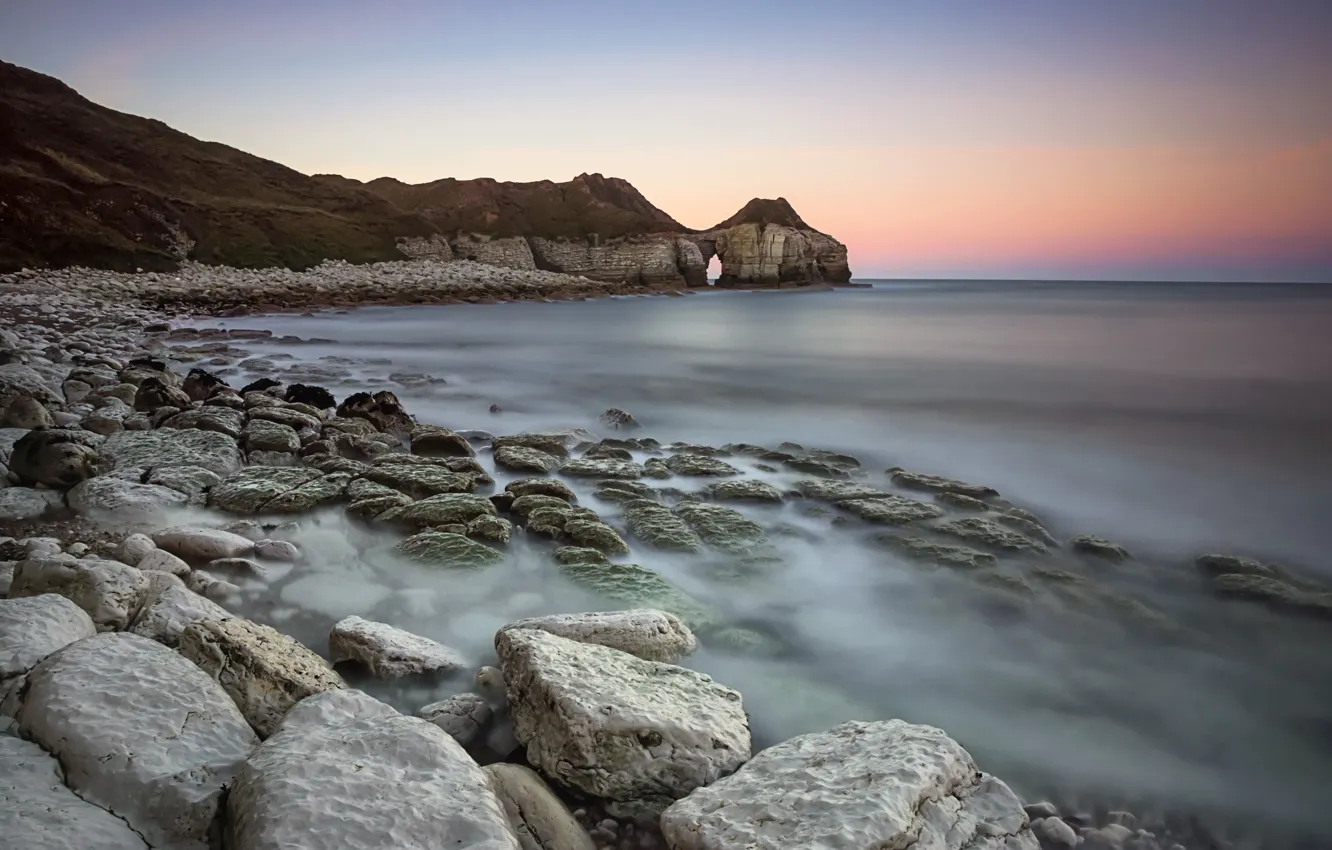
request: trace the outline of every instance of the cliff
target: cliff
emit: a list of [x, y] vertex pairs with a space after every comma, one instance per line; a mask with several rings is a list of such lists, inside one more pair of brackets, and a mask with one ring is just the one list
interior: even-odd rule
[[396, 246], [397, 237], [428, 237], [437, 230], [421, 216], [406, 212], [365, 188], [322, 181], [224, 145], [197, 140], [160, 122], [114, 111], [93, 103], [56, 79], [0, 61], [0, 272], [24, 267], [82, 265], [120, 269], [172, 269], [183, 258], [242, 267], [285, 266], [301, 269], [331, 258], [363, 262], [403, 258]]
[[698, 246], [705, 265], [714, 255], [719, 257], [722, 267], [717, 286], [796, 286], [820, 283], [848, 283], [851, 278], [846, 247], [832, 237], [814, 229], [805, 223], [785, 199], [756, 199], [752, 200], [734, 215], [709, 230], [691, 237]]
[[98, 106], [56, 79], [0, 61], [0, 272], [29, 267], [84, 265], [122, 270], [176, 268], [181, 260], [242, 267], [308, 268], [330, 259], [361, 263], [410, 257], [436, 260], [469, 259], [505, 267], [565, 272], [612, 283], [675, 287], [705, 285], [709, 258], [721, 255], [723, 284], [795, 285], [849, 279], [844, 246], [805, 224], [785, 200], [751, 202], [735, 216], [707, 231], [692, 231], [652, 204], [626, 180], [584, 173], [565, 183], [443, 179], [414, 186], [386, 176], [366, 183], [335, 175], [310, 176], [224, 145], [198, 140], [158, 122]]

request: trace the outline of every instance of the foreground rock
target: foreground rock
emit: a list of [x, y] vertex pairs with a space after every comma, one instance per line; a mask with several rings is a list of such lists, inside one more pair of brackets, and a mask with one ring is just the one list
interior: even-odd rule
[[125, 431], [111, 435], [99, 448], [102, 467], [112, 470], [136, 468], [188, 466], [202, 468], [222, 476], [230, 475], [240, 469], [243, 464], [240, 450], [235, 440], [224, 434], [192, 428], [180, 429], [164, 428], [150, 431]]
[[238, 772], [229, 800], [232, 850], [276, 850], [282, 848], [335, 846], [344, 850], [399, 850], [410, 847], [468, 850], [516, 850], [519, 846], [484, 773], [454, 739], [426, 721], [401, 715], [388, 706], [358, 691], [334, 691], [311, 697], [290, 712], [278, 731], [258, 748]]
[[469, 746], [488, 728], [494, 716], [494, 710], [483, 696], [473, 693], [464, 693], [455, 695], [439, 702], [429, 704], [419, 710], [417, 715], [443, 730], [463, 746]]
[[0, 833], [9, 848], [52, 848], [56, 850], [149, 850], [143, 838], [118, 817], [78, 796], [63, 784], [60, 763], [35, 744], [10, 735], [0, 735]]
[[659, 808], [735, 770], [749, 758], [751, 745], [749, 729], [739, 693], [719, 685], [700, 673], [635, 657], [604, 646], [580, 643], [538, 630], [510, 629], [497, 633], [496, 644], [518, 741], [527, 747], [527, 759], [547, 775], [572, 788], [632, 810]]
[[484, 768], [492, 788], [500, 800], [514, 832], [523, 850], [595, 850], [595, 846], [590, 836], [565, 805], [550, 789], [537, 773], [520, 764], [493, 764]]
[[88, 560], [74, 561], [61, 558], [30, 558], [17, 563], [9, 594], [14, 599], [53, 593], [67, 598], [89, 615], [99, 631], [120, 631], [129, 627], [142, 606], [148, 591], [148, 581], [144, 573], [132, 567], [113, 561]]
[[17, 716], [20, 731], [61, 760], [69, 787], [85, 799], [115, 811], [152, 846], [204, 848], [235, 768], [258, 742], [253, 733], [224, 691], [202, 671], [166, 647], [135, 635], [103, 634], [74, 643], [47, 658], [30, 672]]
[[672, 850], [786, 850], [797, 846], [843, 850], [913, 847], [946, 850], [1039, 850], [1020, 801], [1002, 781], [980, 772], [968, 753], [939, 729], [893, 720], [873, 723], [848, 722], [824, 733], [800, 736], [763, 751], [733, 775], [696, 791], [663, 812], [661, 830]]
[[523, 619], [507, 625], [505, 629], [536, 629], [579, 642], [610, 647], [650, 661], [674, 662], [697, 649], [697, 639], [689, 628], [674, 614], [652, 609], [635, 609], [623, 611], [552, 615]]
[[197, 623], [186, 628], [180, 637], [180, 652], [219, 682], [260, 736], [267, 737], [273, 733], [292, 706], [311, 695], [345, 687], [341, 677], [321, 658], [294, 640], [269, 627], [248, 620], [233, 619]]
[[49, 655], [76, 641], [96, 635], [96, 627], [86, 612], [64, 597], [54, 594], [44, 594], [20, 599], [0, 599], [0, 680], [23, 674]]
[[460, 653], [434, 641], [383, 623], [366, 620], [357, 616], [350, 616], [335, 624], [329, 636], [330, 657], [333, 662], [353, 661], [362, 665], [376, 678], [390, 680], [412, 676], [449, 674], [466, 668], [469, 664]]
[[58, 489], [66, 489], [97, 474], [98, 451], [89, 445], [87, 439], [91, 435], [84, 432], [60, 429], [29, 431], [15, 442], [7, 461], [8, 467], [23, 486], [39, 484]]

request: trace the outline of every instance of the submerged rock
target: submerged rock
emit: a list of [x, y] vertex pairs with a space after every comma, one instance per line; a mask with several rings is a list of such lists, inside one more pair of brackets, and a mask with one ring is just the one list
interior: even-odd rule
[[391, 680], [412, 676], [449, 674], [467, 668], [468, 663], [460, 653], [439, 643], [383, 623], [366, 620], [357, 616], [350, 616], [336, 623], [329, 635], [330, 659], [335, 663], [353, 661], [361, 664], [377, 679]]
[[633, 609], [621, 611], [547, 615], [520, 620], [507, 625], [504, 629], [537, 629], [575, 641], [610, 647], [650, 661], [674, 662], [694, 651], [699, 643], [693, 633], [677, 616], [664, 611], [649, 609]]
[[684, 502], [674, 507], [674, 513], [684, 520], [695, 534], [707, 544], [729, 552], [738, 553], [748, 552], [767, 541], [762, 528], [734, 509], [715, 504], [696, 502]]
[[988, 486], [969, 483], [944, 477], [909, 471], [899, 468], [889, 470], [890, 477], [895, 484], [906, 489], [920, 490], [938, 493], [949, 492], [980, 499], [998, 496], [998, 491]]
[[513, 445], [507, 445], [495, 449], [494, 458], [496, 465], [502, 468], [520, 472], [545, 474], [558, 469], [561, 464], [560, 458], [536, 449]]
[[543, 631], [516, 629], [499, 631], [495, 642], [517, 738], [527, 749], [528, 761], [570, 787], [603, 800], [649, 807], [662, 806], [735, 770], [749, 758], [751, 741], [740, 694], [695, 671], [641, 659], [603, 646], [575, 642]]
[[893, 495], [880, 489], [863, 484], [824, 480], [803, 480], [796, 483], [796, 488], [800, 493], [808, 498], [832, 502], [885, 498]]
[[862, 499], [840, 500], [835, 503], [837, 507], [855, 515], [870, 523], [890, 525], [905, 525], [924, 520], [933, 519], [943, 516], [943, 511], [934, 505], [898, 496], [890, 495], [871, 499]]
[[894, 534], [880, 534], [873, 539], [880, 545], [894, 549], [913, 559], [946, 566], [973, 569], [993, 565], [996, 561], [995, 555], [966, 547], [932, 541], [922, 537]]
[[664, 811], [660, 826], [668, 844], [677, 850], [786, 850], [795, 846], [853, 850], [914, 846], [941, 850], [1039, 850], [1020, 800], [1003, 782], [980, 771], [968, 753], [939, 729], [892, 720], [873, 723], [849, 722], [825, 732], [798, 736], [761, 752], [733, 774], [696, 791]]
[[615, 555], [629, 554], [629, 547], [615, 530], [603, 522], [589, 519], [570, 519], [563, 525], [563, 532], [575, 545], [597, 549], [608, 554]]
[[729, 464], [715, 458], [703, 455], [682, 453], [676, 454], [665, 460], [665, 467], [675, 474], [689, 476], [731, 476], [739, 474], [739, 470]]
[[502, 554], [461, 534], [433, 531], [427, 531], [412, 536], [398, 543], [394, 548], [397, 553], [414, 561], [450, 568], [475, 568], [500, 563], [505, 559]]
[[342, 680], [323, 659], [291, 638], [267, 626], [241, 619], [195, 623], [182, 632], [179, 652], [221, 684], [261, 738], [273, 734], [290, 708], [310, 695], [345, 687]]
[[1218, 596], [1261, 602], [1280, 612], [1327, 620], [1332, 620], [1332, 592], [1313, 592], [1300, 589], [1274, 578], [1255, 575], [1229, 573], [1215, 576], [1211, 580], [1211, 588]]
[[465, 437], [447, 428], [431, 425], [417, 425], [410, 431], [410, 446], [413, 454], [430, 457], [474, 457], [475, 451]]
[[280, 728], [239, 767], [229, 800], [232, 850], [268, 850], [312, 846], [312, 836], [337, 836], [319, 844], [354, 850], [397, 850], [410, 847], [479, 850], [519, 850], [500, 805], [481, 770], [456, 741], [431, 723], [404, 715], [358, 691], [347, 690], [314, 695], [292, 710]]
[[1070, 548], [1077, 552], [1116, 562], [1127, 560], [1131, 558], [1129, 552], [1123, 547], [1096, 535], [1086, 534], [1079, 534], [1069, 540]]
[[719, 617], [712, 608], [693, 598], [655, 572], [634, 564], [609, 563], [602, 554], [594, 550], [569, 547], [557, 551], [565, 554], [556, 556], [562, 574], [571, 581], [607, 599], [634, 607], [658, 609], [674, 614], [692, 629], [699, 629], [716, 621]]
[[604, 459], [594, 459], [581, 458], [565, 462], [560, 468], [560, 474], [572, 477], [581, 477], [634, 480], [641, 478], [644, 471], [642, 466], [634, 462]]
[[1010, 530], [993, 521], [976, 517], [968, 517], [943, 523], [934, 527], [935, 531], [986, 547], [1004, 551], [1044, 553], [1048, 551], [1045, 545], [1015, 531]]
[[645, 500], [636, 500], [625, 503], [624, 516], [632, 534], [659, 549], [673, 551], [696, 552], [702, 548], [702, 540], [683, 519], [661, 504]]

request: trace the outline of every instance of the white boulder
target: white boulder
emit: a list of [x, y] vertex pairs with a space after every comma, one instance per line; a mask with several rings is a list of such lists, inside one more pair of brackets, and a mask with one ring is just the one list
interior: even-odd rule
[[752, 741], [740, 694], [697, 672], [663, 663], [647, 661], [605, 646], [581, 643], [539, 630], [511, 629], [499, 631], [495, 640], [517, 738], [527, 749], [528, 761], [552, 779], [604, 800], [632, 804], [638, 808], [660, 807], [726, 775], [749, 759]]
[[122, 820], [109, 812], [82, 799], [63, 784], [59, 762], [44, 752], [38, 745], [10, 735], [0, 735], [0, 834], [6, 847], [21, 848], [49, 848], [53, 850], [150, 850], [143, 839]]
[[796, 846], [846, 850], [909, 846], [939, 850], [1039, 850], [1020, 800], [1001, 780], [981, 773], [967, 751], [937, 728], [892, 720], [871, 723], [847, 722], [823, 733], [803, 735], [762, 751], [737, 772], [676, 802], [663, 813], [659, 823], [671, 850], [785, 850]]
[[232, 615], [215, 603], [187, 588], [179, 577], [165, 572], [147, 573], [150, 587], [146, 595], [147, 601], [129, 631], [171, 647], [178, 646], [182, 634], [187, 627], [200, 622], [230, 619]]
[[0, 680], [25, 673], [47, 656], [73, 642], [96, 634], [96, 627], [86, 612], [69, 600], [56, 594], [44, 594], [36, 596], [16, 599], [0, 599]]
[[59, 491], [34, 489], [26, 487], [8, 487], [0, 490], [0, 520], [22, 521], [39, 518], [49, 510], [63, 506], [63, 497]]
[[187, 576], [191, 571], [190, 565], [177, 556], [163, 549], [154, 548], [141, 558], [136, 566], [142, 571], [167, 573], [179, 577]]
[[101, 634], [70, 645], [39, 663], [27, 676], [27, 685], [16, 717], [21, 733], [57, 757], [66, 770], [66, 784], [84, 799], [115, 811], [151, 845], [203, 849], [234, 770], [258, 741], [227, 695], [208, 676], [174, 652], [157, 643], [131, 634]]
[[451, 737], [423, 720], [404, 716], [359, 691], [339, 690], [312, 696], [290, 711], [282, 725], [239, 769], [229, 800], [232, 850], [276, 850], [293, 847], [335, 846], [342, 850], [398, 850], [409, 847], [452, 848], [459, 850], [518, 850], [519, 846], [484, 773]]
[[493, 709], [483, 696], [473, 693], [462, 693], [425, 706], [418, 711], [418, 716], [437, 726], [464, 746], [469, 746], [489, 727], [494, 716]]
[[240, 557], [250, 554], [254, 548], [254, 542], [243, 536], [219, 529], [184, 526], [163, 529], [152, 536], [156, 546], [190, 562], [207, 562], [222, 558]]
[[97, 517], [113, 517], [118, 520], [134, 519], [142, 520], [174, 508], [184, 507], [187, 503], [187, 496], [167, 487], [126, 480], [112, 476], [102, 476], [85, 480], [69, 491], [67, 497], [70, 508], [79, 514]]
[[45, 558], [29, 558], [17, 564], [10, 592], [11, 599], [54, 593], [65, 597], [87, 612], [100, 631], [118, 631], [127, 628], [142, 605], [148, 586], [146, 576], [135, 568], [114, 561], [92, 560], [73, 560], [66, 556]]
[[697, 649], [697, 640], [691, 630], [675, 615], [655, 609], [635, 609], [623, 611], [549, 615], [524, 619], [508, 625], [505, 629], [537, 629], [580, 642], [610, 647], [647, 660], [673, 662]]
[[117, 552], [118, 559], [124, 563], [137, 567], [141, 560], [157, 547], [149, 535], [138, 533], [133, 533], [124, 538]]
[[375, 678], [390, 680], [415, 675], [437, 675], [450, 673], [467, 668], [467, 660], [457, 651], [431, 640], [383, 623], [366, 620], [358, 616], [348, 616], [334, 625], [329, 636], [330, 655], [333, 662], [353, 661], [364, 665]]
[[341, 677], [320, 657], [293, 639], [269, 627], [242, 618], [195, 623], [185, 628], [180, 639], [179, 651], [219, 682], [257, 732], [264, 737], [271, 735], [292, 706], [311, 695], [345, 687]]

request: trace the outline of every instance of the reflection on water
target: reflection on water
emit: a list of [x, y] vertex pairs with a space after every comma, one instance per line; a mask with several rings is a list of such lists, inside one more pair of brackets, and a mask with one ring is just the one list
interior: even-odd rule
[[[384, 387], [391, 373], [427, 373], [447, 384], [393, 386], [420, 421], [499, 432], [597, 426], [596, 415], [609, 406], [627, 409], [661, 442], [803, 444], [854, 454], [877, 487], [896, 465], [986, 483], [1039, 516], [1058, 539], [1089, 531], [1127, 546], [1136, 560], [1119, 566], [1054, 555], [1052, 562], [1100, 588], [1102, 609], [1081, 611], [1068, 591], [1059, 615], [1032, 615], [993, 605], [971, 577], [921, 568], [867, 542], [872, 530], [808, 514], [800, 502], [742, 510], [770, 530], [784, 562], [771, 573], [736, 582], [706, 559], [658, 553], [635, 543], [632, 558], [772, 639], [760, 656], [709, 647], [689, 662], [744, 692], [758, 738], [768, 742], [851, 718], [897, 716], [941, 726], [964, 742], [985, 766], [1032, 794], [1095, 794], [1275, 819], [1320, 833], [1332, 768], [1328, 707], [1332, 691], [1332, 627], [1207, 597], [1190, 561], [1202, 551], [1221, 551], [1276, 560], [1332, 582], [1327, 518], [1332, 499], [1332, 293], [1320, 288], [972, 284], [882, 287], [829, 293], [712, 293], [686, 298], [455, 307], [373, 308], [346, 315], [229, 320], [227, 324], [337, 340], [337, 344], [258, 345], [257, 352], [328, 365], [327, 356], [373, 360], [328, 385]], [[313, 561], [249, 604], [318, 647], [332, 619], [352, 612], [387, 620], [484, 656], [495, 627], [520, 616], [608, 606], [559, 578], [543, 545], [516, 539], [506, 564], [477, 574], [445, 574], [368, 557], [384, 541], [331, 513], [299, 534]], [[787, 490], [801, 476], [764, 470], [743, 457], [734, 464]], [[620, 510], [579, 486], [580, 500], [615, 524]], [[998, 570], [1025, 576], [1041, 565], [1006, 558]], [[394, 694], [406, 706], [432, 694]]]

